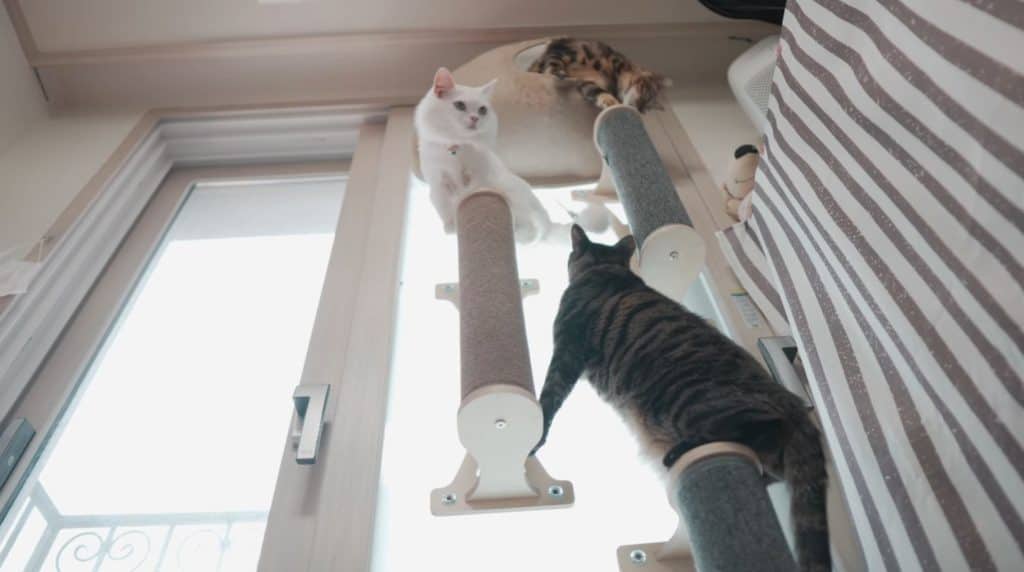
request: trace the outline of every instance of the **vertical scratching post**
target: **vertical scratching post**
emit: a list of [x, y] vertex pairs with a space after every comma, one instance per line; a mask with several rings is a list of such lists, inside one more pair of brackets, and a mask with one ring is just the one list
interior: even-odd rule
[[461, 361], [462, 399], [481, 389], [496, 384], [515, 386], [533, 396], [535, 392], [529, 358], [517, 266], [511, 214], [504, 198], [493, 192], [479, 192], [461, 202], [457, 212]]
[[618, 549], [620, 572], [692, 572], [696, 571], [743, 572], [754, 570], [761, 572], [796, 572], [797, 568], [766, 490], [759, 462], [753, 450], [737, 443], [717, 442], [696, 447], [682, 456], [670, 470], [668, 492], [670, 503], [681, 517], [676, 534], [668, 542], [623, 546]]
[[770, 500], [760, 473], [751, 461], [738, 455], [722, 455], [706, 459], [690, 467], [679, 476], [678, 487], [679, 505], [691, 539], [695, 564], [699, 570], [715, 570], [724, 572], [758, 570], [764, 572], [795, 572], [797, 568]]
[[676, 189], [644, 127], [640, 114], [632, 107], [620, 105], [605, 109], [595, 121], [595, 142], [611, 175], [631, 228], [638, 245], [639, 273], [651, 287], [676, 300], [681, 300], [704, 266], [705, 245], [700, 236], [692, 227], [692, 222], [678, 196]]
[[480, 190], [462, 200], [457, 212], [460, 281], [457, 290], [451, 285], [445, 286], [457, 301], [460, 313], [461, 371], [461, 404], [458, 414], [458, 433], [467, 455], [453, 482], [448, 487], [434, 490], [431, 499], [432, 513], [439, 516], [483, 512], [572, 506], [573, 492], [570, 482], [552, 480], [537, 459], [527, 456], [542, 436], [543, 414], [535, 395], [521, 297], [529, 282], [521, 282], [518, 276], [512, 218], [507, 202], [501, 194]]
[[[737, 572], [795, 572], [796, 566], [764, 485], [758, 459], [752, 450], [735, 443], [712, 443], [695, 448], [683, 455], [671, 469], [668, 490], [670, 503], [681, 517], [676, 534], [668, 542], [623, 546], [617, 551], [621, 571], [666, 572], [694, 571]], [[685, 209], [636, 109], [626, 106], [615, 106], [602, 111], [595, 123], [595, 142], [610, 172], [638, 246], [639, 274], [651, 287], [676, 300], [681, 300], [704, 266], [705, 247]]]

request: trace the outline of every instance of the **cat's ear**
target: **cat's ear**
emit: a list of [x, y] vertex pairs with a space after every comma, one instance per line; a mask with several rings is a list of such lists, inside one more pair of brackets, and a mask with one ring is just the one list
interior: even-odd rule
[[480, 92], [483, 97], [489, 99], [493, 92], [495, 86], [498, 81], [498, 78], [495, 78], [480, 88]]
[[573, 224], [571, 231], [571, 239], [573, 252], [581, 252], [591, 243], [585, 232], [584, 229], [577, 224]]
[[636, 242], [633, 235], [627, 235], [618, 242], [615, 246], [616, 250], [620, 251], [627, 258], [631, 257], [636, 248]]
[[455, 88], [455, 81], [451, 72], [446, 67], [441, 67], [436, 72], [433, 83], [433, 93], [439, 98], [444, 96]]

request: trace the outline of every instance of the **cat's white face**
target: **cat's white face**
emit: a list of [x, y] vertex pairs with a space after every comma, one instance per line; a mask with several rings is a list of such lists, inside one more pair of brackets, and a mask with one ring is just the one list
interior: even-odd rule
[[456, 141], [468, 139], [481, 139], [493, 141], [496, 136], [498, 126], [497, 117], [491, 106], [491, 95], [497, 79], [483, 86], [475, 87], [456, 84], [450, 72], [444, 68], [440, 68], [436, 73], [432, 87], [421, 102], [417, 114], [418, 125], [423, 135], [447, 141]]

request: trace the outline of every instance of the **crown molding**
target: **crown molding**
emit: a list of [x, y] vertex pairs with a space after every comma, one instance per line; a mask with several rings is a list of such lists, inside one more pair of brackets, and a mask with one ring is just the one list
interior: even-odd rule
[[278, 102], [305, 104], [336, 100], [418, 100], [437, 65], [456, 67], [485, 51], [506, 43], [563, 35], [607, 40], [639, 62], [674, 79], [678, 86], [724, 76], [727, 66], [750, 42], [777, 31], [776, 27], [757, 22], [733, 20], [705, 23], [654, 23], [650, 24], [437, 29], [375, 30], [329, 34], [227, 39], [223, 40], [68, 51], [40, 51], [21, 8], [21, 0], [4, 0], [29, 63], [35, 68], [53, 109], [102, 107], [146, 109], [173, 107], [189, 108], [231, 105], [265, 105]]
[[[32, 47], [31, 56], [26, 50], [31, 66], [42, 67], [119, 62], [145, 62], [150, 61], [322, 54], [367, 47], [405, 47], [410, 49], [442, 45], [501, 44], [555, 36], [595, 37], [607, 40], [712, 37], [725, 35], [762, 36], [767, 26], [752, 22], [721, 22], [717, 23], [640, 24], [626, 25], [554, 26], [541, 27], [407, 30], [378, 30], [316, 35], [250, 38], [67, 51], [39, 52], [28, 28], [23, 26], [28, 39], [23, 43]], [[17, 4], [17, 0], [4, 0], [10, 4]]]
[[108, 176], [83, 203], [62, 233], [49, 233], [53, 243], [28, 291], [8, 299], [0, 314], [0, 417], [9, 414], [67, 324], [167, 174], [174, 168], [204, 165], [261, 164], [350, 159], [355, 150], [359, 128], [364, 124], [386, 121], [387, 106], [340, 106], [318, 108], [284, 108], [267, 110], [159, 114], [151, 112], [139, 122], [143, 129], [108, 171]]
[[473, 28], [391, 29], [365, 30], [324, 34], [237, 38], [207, 41], [110, 47], [96, 49], [45, 51], [39, 49], [21, 5], [22, 0], [3, 0], [26, 57], [31, 65], [37, 68], [95, 63], [148, 61], [174, 59], [249, 57], [291, 54], [315, 54], [368, 46], [426, 46], [439, 44], [452, 45], [490, 43], [499, 44], [555, 36], [593, 37], [610, 40], [668, 38], [732, 35], [759, 37], [771, 31], [772, 27], [759, 22], [734, 20], [703, 23], [665, 23]]

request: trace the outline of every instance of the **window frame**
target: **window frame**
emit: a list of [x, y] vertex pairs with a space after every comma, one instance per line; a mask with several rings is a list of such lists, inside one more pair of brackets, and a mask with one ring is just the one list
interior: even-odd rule
[[[290, 446], [285, 445], [260, 562], [260, 570], [356, 569], [358, 560], [369, 565], [390, 355], [392, 322], [378, 317], [393, 311], [397, 294], [397, 274], [411, 161], [412, 108], [396, 108], [385, 115], [381, 110], [316, 110], [238, 118], [221, 116], [156, 124], [112, 184], [106, 187], [45, 263], [79, 259], [35, 283], [28, 301], [16, 299], [0, 317], [0, 340], [13, 338], [11, 323], [35, 324], [25, 343], [41, 350], [33, 370], [29, 359], [0, 371], [9, 394], [20, 372], [32, 371], [5, 412], [8, 419], [26, 417], [38, 431], [0, 493], [5, 516], [75, 393], [77, 386], [181, 205], [195, 184], [227, 179], [307, 177], [348, 173], [348, 184], [301, 383], [332, 383], [320, 456], [316, 465], [299, 467]], [[342, 414], [340, 410], [365, 413], [376, 403], [379, 408], [376, 455], [363, 446], [368, 433], [358, 414]], [[64, 292], [65, 315], [39, 305], [49, 292]], [[201, 154], [180, 145], [187, 138], [194, 144], [199, 131]], [[372, 337], [351, 334], [361, 328], [377, 329]], [[369, 515], [344, 523], [338, 514]], [[111, 195], [130, 206], [112, 204]], [[233, 141], [225, 132], [244, 136]], [[117, 185], [118, 178], [135, 184]], [[82, 249], [82, 239], [94, 241]]]

